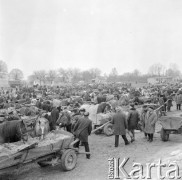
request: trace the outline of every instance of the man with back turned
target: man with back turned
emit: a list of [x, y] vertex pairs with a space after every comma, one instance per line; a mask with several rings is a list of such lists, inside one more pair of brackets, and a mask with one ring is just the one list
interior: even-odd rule
[[125, 143], [125, 145], [128, 145], [129, 143], [126, 136], [126, 129], [129, 129], [127, 128], [127, 124], [126, 115], [122, 112], [121, 108], [117, 107], [119, 108], [116, 108], [116, 113], [113, 117], [111, 123], [113, 124], [115, 139], [115, 147], [118, 147], [119, 141], [119, 135], [121, 135]]
[[[73, 130], [73, 134], [80, 140], [85, 148], [85, 151], [88, 153], [90, 152], [88, 141], [88, 137], [91, 133], [92, 129], [92, 121], [88, 118], [89, 114], [88, 112], [84, 112], [84, 117], [80, 118], [75, 125]], [[75, 144], [75, 147], [79, 148], [79, 143], [81, 142], [79, 142]], [[91, 154], [86, 154], [86, 158], [89, 159], [90, 159], [90, 155]]]

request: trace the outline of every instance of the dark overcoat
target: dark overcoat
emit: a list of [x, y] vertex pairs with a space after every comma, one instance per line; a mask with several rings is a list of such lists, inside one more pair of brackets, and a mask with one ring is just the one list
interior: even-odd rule
[[127, 124], [126, 120], [126, 116], [125, 114], [121, 112], [116, 112], [118, 113], [115, 113], [113, 117], [111, 122], [113, 125], [114, 131], [114, 135], [126, 135]]
[[140, 117], [138, 112], [135, 108], [131, 108], [133, 109], [130, 109], [127, 120], [128, 124], [128, 130], [132, 130], [137, 129], [138, 123], [140, 119]]
[[56, 128], [56, 123], [59, 117], [59, 111], [55, 106], [51, 112], [50, 125], [50, 129], [52, 130]]
[[84, 118], [80, 118], [75, 125], [73, 130], [73, 134], [83, 142], [88, 142], [88, 137], [91, 133], [92, 129], [92, 121], [86, 117], [82, 117]]
[[36, 103], [36, 107], [40, 109], [42, 108], [42, 105], [40, 101], [37, 101]]

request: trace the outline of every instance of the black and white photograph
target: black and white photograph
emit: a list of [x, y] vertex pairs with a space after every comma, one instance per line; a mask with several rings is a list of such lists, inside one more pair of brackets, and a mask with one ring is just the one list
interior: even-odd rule
[[0, 180], [136, 180], [182, 180], [182, 0], [177, 0], [0, 0]]

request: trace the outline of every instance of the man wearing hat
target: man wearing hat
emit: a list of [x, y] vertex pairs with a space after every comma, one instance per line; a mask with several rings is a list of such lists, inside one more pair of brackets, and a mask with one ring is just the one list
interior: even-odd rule
[[36, 107], [40, 109], [41, 109], [41, 103], [39, 98], [35, 99], [37, 100], [36, 103]]
[[84, 114], [86, 110], [83, 108], [79, 109], [78, 111], [78, 109], [74, 109], [74, 114], [72, 116], [72, 127], [71, 128], [73, 132], [74, 127], [78, 120], [84, 117]]
[[51, 119], [50, 126], [50, 130], [55, 130], [56, 128], [56, 123], [59, 117], [59, 111], [56, 106], [54, 106], [51, 112]]
[[128, 130], [131, 138], [131, 142], [135, 141], [135, 135], [134, 130], [137, 129], [138, 123], [140, 119], [140, 117], [138, 111], [135, 109], [134, 104], [130, 104], [131, 108], [130, 108], [127, 120], [128, 126]]
[[[140, 122], [139, 123], [141, 126], [142, 131], [144, 131], [145, 125], [145, 121], [146, 115], [148, 110], [147, 105], [143, 105], [141, 114], [140, 118]], [[145, 137], [147, 140], [147, 133], [144, 132]]]
[[116, 112], [113, 117], [111, 122], [113, 125], [114, 132], [115, 138], [115, 147], [118, 147], [119, 141], [119, 135], [121, 135], [125, 143], [125, 145], [128, 145], [129, 143], [126, 137], [126, 135], [127, 123], [125, 114], [123, 113], [121, 108], [120, 107], [116, 107]]
[[149, 106], [148, 109], [148, 111], [146, 115], [145, 122], [144, 132], [147, 133], [148, 137], [148, 141], [151, 142], [153, 141], [153, 135], [155, 131], [155, 125], [157, 121], [157, 115], [155, 111], [154, 112], [154, 108], [153, 106]]
[[[79, 144], [80, 142], [81, 141], [83, 145], [85, 146], [85, 150], [86, 152], [90, 152], [88, 141], [88, 137], [91, 133], [92, 129], [92, 121], [88, 118], [89, 114], [90, 113], [86, 112], [84, 113], [84, 117], [79, 119], [77, 123], [75, 124], [74, 128], [73, 133], [76, 137], [77, 138], [80, 140], [79, 142], [77, 143], [76, 143], [75, 147], [79, 148]], [[90, 154], [86, 154], [86, 158], [89, 159], [90, 159]]]
[[21, 107], [21, 106], [18, 101], [15, 101], [15, 109], [20, 109]]

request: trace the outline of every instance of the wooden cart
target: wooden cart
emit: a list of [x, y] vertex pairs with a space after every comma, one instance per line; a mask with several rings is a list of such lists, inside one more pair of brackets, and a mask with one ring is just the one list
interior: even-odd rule
[[[0, 160], [0, 173], [9, 172], [10, 169], [20, 167], [25, 164], [34, 162], [38, 163], [41, 167], [44, 167], [50, 165], [54, 166], [57, 165], [61, 164], [63, 169], [63, 170], [68, 171], [74, 169], [76, 165], [77, 161], [77, 157], [78, 149], [74, 148], [73, 149], [74, 142], [73, 135], [67, 132], [60, 130], [56, 130], [50, 135], [53, 137], [51, 141], [51, 139], [39, 141], [38, 139], [32, 139], [34, 140], [25, 144], [21, 142], [7, 144], [3, 144], [1, 147]], [[9, 149], [11, 146], [11, 150]]]
[[169, 139], [169, 135], [172, 134], [182, 134], [182, 117], [171, 117], [165, 116], [160, 119], [160, 123], [162, 127], [160, 132], [162, 141], [168, 141]]

